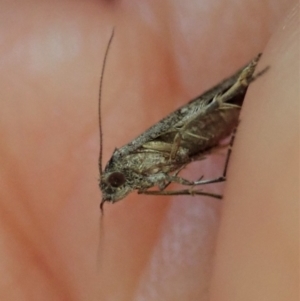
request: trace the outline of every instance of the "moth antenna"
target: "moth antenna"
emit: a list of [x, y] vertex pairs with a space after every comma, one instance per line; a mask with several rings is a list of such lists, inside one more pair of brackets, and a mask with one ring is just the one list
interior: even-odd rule
[[101, 180], [102, 172], [102, 162], [103, 142], [103, 136], [101, 118], [101, 99], [102, 89], [104, 74], [106, 63], [107, 58], [109, 50], [114, 34], [114, 28], [113, 28], [106, 50], [103, 61], [103, 66], [101, 72], [99, 90], [99, 94], [98, 109], [99, 125], [100, 145], [99, 156], [98, 163], [100, 176], [100, 180]]
[[[114, 34], [114, 28], [113, 28], [105, 53], [103, 61], [103, 64], [101, 72], [99, 88], [99, 92], [98, 109], [99, 126], [100, 146], [98, 162], [98, 165], [100, 177], [100, 183], [101, 185], [102, 171], [103, 173], [102, 164], [103, 142], [102, 122], [101, 121], [101, 101], [102, 89], [104, 74], [106, 63], [107, 58], [110, 47]], [[100, 205], [101, 215], [103, 215], [103, 209], [104, 201], [102, 200]]]

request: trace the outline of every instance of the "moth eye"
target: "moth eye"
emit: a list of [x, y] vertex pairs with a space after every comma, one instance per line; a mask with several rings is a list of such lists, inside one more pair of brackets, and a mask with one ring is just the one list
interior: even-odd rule
[[109, 184], [113, 187], [119, 187], [125, 183], [125, 177], [122, 173], [118, 172], [113, 172], [115, 173], [110, 174], [108, 178], [108, 180]]

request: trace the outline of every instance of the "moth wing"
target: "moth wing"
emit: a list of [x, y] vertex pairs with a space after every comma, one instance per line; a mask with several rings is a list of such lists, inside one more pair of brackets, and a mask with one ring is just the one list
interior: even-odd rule
[[240, 74], [248, 64], [232, 75], [220, 83], [199, 96], [193, 99], [185, 105], [181, 107], [172, 113], [167, 116], [140, 135], [135, 139], [126, 145], [120, 148], [115, 150], [113, 157], [116, 159], [135, 151], [144, 144], [168, 133], [172, 132], [171, 129], [175, 127], [183, 119], [190, 114], [195, 108], [200, 106], [211, 101], [216, 94], [222, 93], [235, 83]]

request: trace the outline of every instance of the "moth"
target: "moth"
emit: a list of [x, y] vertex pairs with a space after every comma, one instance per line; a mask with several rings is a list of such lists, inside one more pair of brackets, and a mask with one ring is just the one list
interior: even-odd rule
[[[99, 186], [102, 192], [102, 201], [100, 206], [101, 210], [105, 202], [114, 203], [125, 198], [129, 193], [136, 191], [140, 194], [163, 195], [203, 195], [221, 199], [221, 195], [206, 192], [195, 187], [211, 183], [226, 181], [226, 171], [230, 153], [229, 149], [223, 175], [216, 179], [204, 180], [203, 177], [195, 181], [190, 181], [179, 176], [180, 171], [193, 161], [202, 160], [210, 153], [219, 147], [220, 141], [227, 137], [234, 131], [238, 124], [241, 107], [249, 84], [266, 71], [266, 69], [254, 75], [255, 68], [262, 54], [257, 55], [253, 60], [234, 74], [203, 94], [195, 98], [155, 124], [135, 139], [122, 147], [114, 151], [103, 171], [102, 166], [102, 150], [101, 103], [101, 90], [107, 54], [112, 40], [113, 33], [106, 48], [100, 83], [99, 100], [100, 151], [99, 158], [99, 167], [100, 177]], [[172, 183], [178, 183], [187, 187], [187, 189], [171, 191], [166, 188]]]

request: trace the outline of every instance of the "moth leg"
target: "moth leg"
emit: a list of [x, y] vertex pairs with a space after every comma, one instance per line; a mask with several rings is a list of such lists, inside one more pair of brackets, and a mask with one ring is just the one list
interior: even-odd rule
[[154, 152], [163, 153], [168, 153], [170, 152], [172, 147], [170, 143], [161, 141], [149, 141], [145, 143], [142, 146], [145, 150]]
[[[160, 192], [161, 191], [162, 191], [170, 185], [173, 181], [169, 180], [169, 175], [166, 175], [167, 181], [166, 181], [163, 183], [159, 185]], [[174, 175], [177, 179], [179, 173], [185, 168], [187, 164], [186, 164], [182, 166], [174, 173], [173, 177]]]
[[227, 154], [224, 168], [223, 173], [224, 182], [226, 179], [228, 166], [232, 151], [232, 147], [234, 142], [237, 130], [237, 127], [233, 130], [231, 139], [229, 143], [228, 150]]
[[198, 195], [207, 196], [218, 199], [222, 199], [222, 195], [206, 192], [200, 190], [186, 189], [185, 190], [165, 191], [167, 190], [161, 191], [147, 191], [149, 190], [143, 191], [138, 191], [138, 194], [155, 195], [169, 196], [176, 195], [192, 195], [190, 196]]
[[186, 179], [179, 177], [178, 176], [178, 175], [181, 170], [181, 168], [174, 176], [166, 175], [166, 177], [168, 180], [168, 184], [166, 187], [172, 182], [178, 183], [182, 185], [191, 186], [203, 185], [207, 184], [218, 183], [226, 181], [226, 178], [228, 166], [230, 158], [232, 151], [232, 147], [234, 142], [237, 129], [237, 126], [233, 131], [232, 136], [228, 145], [228, 150], [227, 152], [226, 159], [222, 176], [221, 176], [217, 178], [207, 180], [203, 180], [203, 176], [200, 177], [199, 180], [195, 181], [190, 181]]
[[[177, 132], [171, 145], [170, 158], [170, 160], [174, 160], [180, 147], [183, 136], [188, 136], [193, 137], [200, 140], [202, 139], [205, 140], [209, 140], [209, 138], [207, 137], [196, 135], [192, 133], [191, 133], [187, 130], [191, 122], [192, 122], [200, 116], [197, 115], [202, 115], [204, 113], [201, 111], [199, 111], [198, 114], [189, 119], [184, 126]], [[227, 93], [223, 94], [216, 94], [210, 104], [205, 109], [206, 113], [213, 111], [217, 109], [223, 110], [236, 108], [240, 108], [240, 106], [234, 104], [226, 103], [224, 102], [228, 99], [225, 98], [229, 96], [224, 95]], [[232, 93], [236, 93], [235, 89]], [[236, 89], [240, 89], [240, 85], [239, 87]]]
[[[231, 87], [228, 91], [223, 94], [220, 93], [215, 95], [211, 102], [206, 108], [206, 113], [211, 112], [217, 109], [223, 110], [228, 109], [236, 108], [240, 108], [240, 106], [234, 104], [226, 103], [229, 97], [225, 97], [227, 92], [231, 90]], [[232, 93], [231, 91], [230, 93]]]
[[[181, 142], [183, 137], [182, 134], [183, 131], [178, 131], [175, 136], [171, 147], [170, 156], [170, 161], [171, 161], [175, 159], [177, 154], [180, 147]], [[206, 139], [207, 141], [207, 138], [198, 136], [199, 135], [194, 135], [190, 133], [187, 132], [184, 134], [192, 136], [198, 139]]]
[[239, 92], [241, 90], [249, 86], [249, 84], [255, 80], [269, 69], [269, 67], [267, 67], [260, 72], [255, 75], [253, 75], [257, 64], [262, 54], [258, 54], [257, 57], [252, 60], [244, 69], [235, 83], [223, 94], [221, 96], [219, 100], [220, 101], [224, 103], [226, 102]]
[[[199, 184], [195, 184], [195, 185], [199, 185], [206, 184], [222, 182], [226, 181], [227, 175], [227, 171], [232, 151], [232, 147], [234, 142], [237, 130], [237, 127], [233, 130], [232, 135], [230, 141], [228, 145], [228, 149], [225, 162], [223, 173], [221, 177], [214, 179], [210, 180], [206, 180], [202, 181], [203, 176], [198, 181]], [[196, 183], [198, 182], [193, 182]]]
[[224, 182], [226, 179], [223, 175], [220, 177], [212, 179], [207, 180], [203, 180], [202, 181], [203, 177], [202, 175], [199, 180], [195, 181], [190, 181], [186, 179], [176, 176], [172, 176], [168, 175], [167, 180], [168, 178], [168, 181], [176, 183], [187, 186], [191, 186], [204, 185], [214, 183]]

